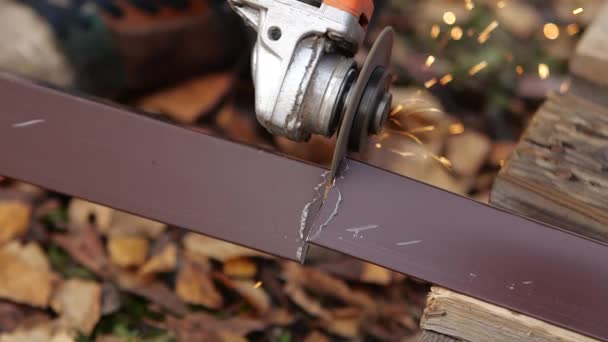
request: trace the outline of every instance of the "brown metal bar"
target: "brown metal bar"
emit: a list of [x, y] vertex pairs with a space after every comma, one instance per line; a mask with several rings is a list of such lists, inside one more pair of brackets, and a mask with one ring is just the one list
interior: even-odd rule
[[597, 338], [608, 340], [608, 247], [602, 244], [474, 201], [356, 161], [349, 161], [347, 170], [332, 190], [311, 230], [312, 243], [356, 257], [546, 321]]
[[33, 183], [60, 192], [87, 199], [95, 202], [277, 255], [289, 259], [296, 259], [298, 250], [303, 243], [299, 236], [298, 228], [303, 207], [314, 195], [314, 185], [320, 182], [323, 170], [318, 167], [246, 146], [230, 142], [129, 112], [120, 108], [76, 97], [5, 75], [0, 75], [0, 174]]
[[[321, 181], [321, 168], [154, 120], [119, 108], [75, 97], [0, 74], [0, 174], [87, 199], [106, 205], [295, 260], [302, 245], [300, 230], [303, 209], [317, 194], [314, 189]], [[310, 231], [310, 242], [328, 247], [591, 336], [608, 340], [608, 248], [604, 245], [458, 196], [356, 161], [348, 161], [346, 170], [337, 181]], [[311, 207], [309, 219], [317, 212]]]

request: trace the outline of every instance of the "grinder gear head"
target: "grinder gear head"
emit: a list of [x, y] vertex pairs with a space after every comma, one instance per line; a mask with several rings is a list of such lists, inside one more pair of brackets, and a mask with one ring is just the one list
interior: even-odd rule
[[363, 85], [366, 89], [359, 95], [352, 95], [356, 84], [361, 85], [360, 75], [353, 57], [363, 42], [373, 10], [373, 0], [326, 0], [321, 3], [286, 0], [229, 0], [231, 5], [258, 33], [252, 57], [252, 70], [255, 89], [255, 107], [258, 121], [273, 134], [284, 136], [295, 141], [307, 141], [313, 133], [332, 137], [347, 115], [347, 103], [358, 103], [350, 110], [355, 113], [353, 125], [358, 138], [352, 137], [349, 149], [358, 150], [361, 145], [361, 139], [378, 132], [384, 123], [391, 105], [391, 96], [388, 90], [390, 77], [387, 71], [389, 65], [383, 65], [367, 77]]

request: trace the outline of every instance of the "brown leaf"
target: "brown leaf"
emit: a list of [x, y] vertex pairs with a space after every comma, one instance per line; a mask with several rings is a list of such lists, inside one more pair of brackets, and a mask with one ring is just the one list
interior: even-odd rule
[[450, 136], [447, 141], [446, 150], [446, 157], [451, 161], [453, 170], [457, 173], [464, 176], [474, 176], [482, 166], [491, 149], [490, 141], [486, 136], [476, 132], [471, 131], [467, 131], [458, 135]]
[[149, 246], [148, 240], [142, 237], [134, 236], [110, 236], [108, 240], [107, 246], [110, 258], [113, 263], [121, 267], [140, 266], [145, 262], [147, 257]]
[[151, 238], [157, 238], [166, 228], [166, 224], [158, 222], [123, 212], [115, 210], [112, 213], [112, 218], [110, 226], [105, 233], [110, 236], [141, 236]]
[[288, 297], [297, 305], [310, 315], [319, 318], [323, 321], [327, 321], [331, 320], [331, 314], [321, 306], [320, 302], [307, 295], [306, 293], [300, 285], [294, 282], [287, 282], [284, 287], [284, 290]]
[[73, 259], [100, 277], [108, 279], [113, 274], [112, 266], [109, 262], [105, 252], [104, 247], [98, 232], [87, 224], [77, 231], [72, 231], [67, 234], [55, 234], [51, 235], [51, 240], [62, 248], [67, 251]]
[[275, 308], [272, 308], [263, 316], [264, 322], [269, 323], [267, 324], [274, 325], [285, 326], [290, 325], [294, 322], [295, 318], [287, 309], [279, 307]]
[[233, 73], [220, 73], [222, 74], [207, 75], [190, 80], [179, 84], [174, 87], [147, 96], [139, 101], [138, 106], [148, 111], [164, 113], [180, 123], [192, 123], [198, 119], [200, 115], [205, 113], [221, 103], [222, 100], [228, 93], [232, 86], [234, 81], [234, 77]]
[[121, 303], [121, 295], [119, 290], [116, 285], [109, 281], [105, 281], [102, 285], [101, 290], [101, 315], [106, 315], [111, 314], [119, 310]]
[[360, 326], [362, 315], [360, 310], [352, 310], [352, 308], [346, 308], [347, 312], [342, 313], [338, 310], [332, 312], [332, 319], [328, 321], [323, 321], [322, 326], [327, 330], [332, 333], [346, 338], [353, 339], [360, 335]]
[[183, 243], [186, 253], [189, 253], [203, 255], [222, 262], [231, 259], [239, 257], [246, 257], [257, 256], [273, 258], [267, 254], [226, 242], [194, 233], [187, 233], [183, 239]]
[[342, 258], [336, 261], [323, 263], [318, 266], [319, 269], [338, 277], [353, 281], [358, 281], [366, 283], [382, 285], [389, 285], [393, 280], [393, 272], [385, 268], [348, 257], [349, 258]]
[[31, 206], [21, 201], [10, 200], [6, 201], [0, 202], [0, 246], [18, 237], [25, 235], [29, 226], [31, 213]]
[[222, 110], [217, 115], [216, 123], [219, 128], [221, 128], [223, 134], [230, 139], [252, 145], [264, 145], [266, 143], [259, 133], [258, 124], [254, 116], [249, 113], [243, 113], [238, 111], [234, 103], [231, 102], [223, 106]]
[[124, 235], [128, 236], [133, 235], [144, 236], [153, 238], [159, 235], [167, 226], [161, 223], [119, 211], [97, 204], [79, 199], [72, 199], [68, 209], [68, 216], [71, 226], [77, 229], [88, 225], [93, 224], [104, 234], [109, 235]]
[[371, 283], [379, 285], [389, 285], [392, 281], [392, 272], [386, 268], [369, 263], [363, 262], [363, 269], [360, 280], [363, 282]]
[[157, 304], [169, 312], [179, 316], [185, 316], [189, 311], [180, 298], [173, 293], [173, 291], [162, 282], [141, 277], [136, 274], [125, 272], [120, 272], [116, 280], [119, 286], [125, 291], [142, 297], [152, 302]]
[[49, 320], [49, 316], [43, 310], [32, 308], [28, 306], [2, 300], [0, 303], [0, 331], [5, 332], [11, 332], [20, 326], [27, 324], [37, 323], [47, 321]]
[[170, 243], [165, 246], [161, 252], [151, 257], [139, 270], [139, 275], [144, 276], [159, 273], [167, 272], [171, 272], [175, 269], [177, 262], [177, 248], [174, 243]]
[[61, 320], [67, 327], [75, 329], [86, 335], [90, 335], [101, 316], [101, 287], [98, 283], [91, 281], [76, 279], [69, 279], [60, 284], [56, 290], [51, 300], [51, 306], [59, 315]]
[[217, 289], [211, 278], [209, 266], [196, 263], [188, 258], [184, 258], [183, 264], [178, 274], [176, 282], [176, 294], [184, 301], [191, 304], [200, 305], [214, 309], [218, 309], [222, 307], [223, 303], [223, 298], [221, 294]]
[[498, 141], [493, 144], [489, 156], [489, 161], [492, 165], [497, 166], [501, 166], [509, 157], [517, 145], [517, 142], [513, 141]]
[[54, 285], [58, 277], [51, 272], [48, 261], [42, 250], [37, 244], [33, 242], [23, 246], [17, 242], [12, 242], [5, 246], [0, 251], [0, 297], [12, 300], [19, 303], [23, 303], [39, 307], [47, 307], [49, 302]]
[[236, 280], [228, 278], [224, 274], [216, 272], [213, 276], [224, 284], [227, 287], [235, 291], [261, 315], [266, 314], [270, 308], [271, 302], [270, 298], [264, 290], [262, 286], [257, 286], [256, 282], [248, 280]]
[[64, 327], [57, 322], [52, 321], [31, 327], [26, 327], [20, 328], [13, 332], [0, 334], [0, 342], [49, 342], [72, 342], [76, 340], [77, 335], [76, 331], [71, 330]]
[[290, 282], [294, 282], [300, 284], [309, 290], [316, 293], [333, 297], [341, 300], [344, 302], [360, 307], [370, 308], [374, 306], [374, 300], [362, 292], [354, 291], [343, 281], [321, 271], [310, 267], [304, 267], [292, 262], [284, 262], [284, 277]]
[[80, 227], [87, 227], [92, 223], [102, 231], [106, 230], [109, 228], [111, 221], [113, 209], [97, 204], [80, 199], [72, 198], [68, 207], [68, 219], [72, 226], [77, 228]]
[[193, 330], [203, 328], [206, 330], [215, 332], [228, 331], [240, 335], [246, 335], [252, 332], [264, 330], [268, 325], [265, 322], [251, 318], [241, 317], [238, 316], [225, 319], [219, 319], [207, 313], [201, 312], [196, 312], [188, 315], [181, 319], [177, 319], [173, 317], [167, 317], [167, 324], [169, 329], [173, 331], [184, 330]]
[[310, 333], [304, 338], [303, 342], [329, 342], [331, 341], [327, 336], [320, 332], [316, 330]]
[[296, 142], [280, 136], [275, 136], [274, 139], [280, 151], [296, 158], [322, 165], [330, 165], [335, 143], [335, 138], [333, 139], [328, 138], [318, 135], [313, 135], [308, 142]]
[[254, 277], [257, 273], [257, 267], [256, 263], [252, 260], [248, 258], [240, 258], [231, 259], [227, 260], [223, 265], [223, 273], [230, 277], [243, 278], [250, 278]]

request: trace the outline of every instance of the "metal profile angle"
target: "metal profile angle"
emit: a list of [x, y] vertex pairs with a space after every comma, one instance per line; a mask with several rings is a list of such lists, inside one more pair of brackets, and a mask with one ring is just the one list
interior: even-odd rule
[[[315, 190], [322, 183], [325, 169], [165, 123], [112, 106], [72, 96], [6, 75], [0, 75], [0, 174], [243, 245], [294, 260], [304, 243], [300, 233], [304, 207], [319, 195]], [[593, 337], [608, 341], [608, 246], [444, 191], [360, 162], [348, 160], [344, 172], [337, 179], [320, 209], [310, 230], [310, 242], [351, 255]]]

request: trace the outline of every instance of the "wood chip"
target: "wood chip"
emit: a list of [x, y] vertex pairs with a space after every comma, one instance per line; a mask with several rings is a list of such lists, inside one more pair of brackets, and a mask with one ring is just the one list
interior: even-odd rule
[[113, 236], [108, 239], [108, 243], [107, 247], [110, 259], [114, 264], [121, 267], [140, 266], [145, 263], [148, 254], [149, 244], [148, 240], [142, 237], [134, 236], [127, 237], [119, 236]]
[[160, 253], [151, 257], [139, 270], [139, 274], [142, 276], [166, 272], [171, 272], [175, 269], [177, 262], [177, 246], [173, 243], [168, 243], [163, 249]]
[[61, 320], [66, 326], [77, 330], [86, 335], [90, 335], [101, 316], [101, 286], [96, 282], [77, 279], [69, 279], [60, 284], [52, 297], [50, 305], [59, 315]]
[[222, 295], [218, 290], [212, 280], [209, 266], [196, 263], [189, 258], [185, 258], [176, 280], [176, 294], [184, 301], [191, 304], [200, 305], [213, 309], [218, 309], [222, 307], [223, 303], [223, 299]]
[[23, 246], [16, 242], [13, 242], [0, 249], [0, 297], [8, 299], [15, 302], [27, 304], [38, 307], [47, 307], [52, 293], [53, 288], [57, 280], [57, 276], [51, 272], [48, 261], [42, 250], [37, 244], [33, 242]]
[[453, 170], [457, 173], [464, 176], [474, 176], [482, 166], [491, 148], [491, 144], [489, 138], [479, 133], [472, 131], [467, 131], [459, 135], [452, 136], [447, 140], [446, 151], [446, 157], [451, 161]]
[[0, 203], [0, 246], [18, 237], [25, 235], [29, 226], [31, 213], [31, 207], [27, 204], [21, 201], [4, 201]]
[[222, 262], [239, 257], [248, 257], [257, 256], [261, 257], [272, 258], [270, 255], [233, 244], [194, 233], [187, 233], [183, 239], [183, 243], [186, 253], [202, 255]]
[[249, 258], [237, 258], [228, 260], [223, 264], [223, 273], [230, 277], [241, 278], [250, 278], [254, 277], [257, 273], [257, 266], [255, 262]]

